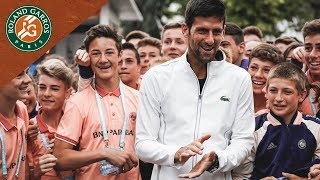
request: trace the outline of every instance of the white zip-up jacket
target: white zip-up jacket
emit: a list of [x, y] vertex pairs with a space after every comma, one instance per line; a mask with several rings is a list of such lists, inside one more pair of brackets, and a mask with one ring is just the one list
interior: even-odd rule
[[198, 79], [186, 59], [186, 53], [181, 57], [150, 69], [144, 76], [141, 85], [138, 105], [136, 143], [135, 147], [139, 158], [143, 161], [155, 164], [152, 175], [152, 180], [164, 180], [179, 179], [178, 175], [184, 173], [188, 173], [196, 163], [200, 161], [202, 156], [198, 155], [188, 160], [185, 164], [179, 165], [174, 164], [174, 154], [182, 147], [191, 143], [205, 134], [210, 133], [212, 138], [204, 142], [204, 154], [215, 151], [218, 156], [219, 162], [219, 169], [213, 173], [205, 172], [197, 179], [205, 180], [210, 179], [231, 179], [231, 170], [240, 165], [249, 154], [254, 142], [253, 135], [255, 123], [254, 116], [253, 95], [251, 79], [248, 73], [243, 69], [225, 61], [225, 56], [221, 51], [217, 51], [223, 59], [219, 61], [215, 61], [208, 63], [206, 81], [201, 93]]

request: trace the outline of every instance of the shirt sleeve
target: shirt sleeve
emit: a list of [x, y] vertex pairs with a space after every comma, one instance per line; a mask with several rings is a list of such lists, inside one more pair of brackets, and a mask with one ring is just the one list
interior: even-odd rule
[[83, 123], [83, 119], [82, 114], [79, 108], [75, 103], [70, 100], [68, 100], [66, 104], [65, 110], [58, 127], [57, 130], [56, 134], [56, 138], [72, 145], [75, 146], [78, 144], [81, 133]]
[[93, 79], [93, 77], [89, 78], [86, 79], [79, 76], [78, 85], [78, 92], [82, 91], [83, 90], [89, 86], [90, 86], [91, 83]]
[[174, 155], [179, 148], [179, 146], [165, 145], [157, 141], [160, 128], [161, 104], [160, 106], [161, 98], [161, 90], [166, 88], [160, 88], [158, 82], [155, 77], [150, 71], [144, 77], [140, 90], [138, 106], [137, 121], [137, 125], [136, 142], [135, 146], [138, 157], [143, 161], [160, 165], [169, 166], [175, 166], [174, 161]]
[[236, 114], [235, 120], [231, 130], [232, 134], [229, 146], [225, 150], [215, 151], [219, 159], [219, 171], [226, 172], [230, 171], [241, 164], [249, 155], [253, 146], [254, 142], [254, 133], [255, 125], [253, 99], [253, 93], [250, 75], [246, 74], [244, 79], [241, 85]]

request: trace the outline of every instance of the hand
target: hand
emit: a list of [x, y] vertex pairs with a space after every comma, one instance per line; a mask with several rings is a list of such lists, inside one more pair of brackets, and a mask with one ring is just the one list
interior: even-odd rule
[[308, 179], [311, 180], [319, 180], [320, 178], [320, 164], [316, 164], [311, 167], [308, 175]]
[[29, 121], [28, 131], [27, 134], [27, 138], [29, 142], [31, 142], [37, 139], [38, 131], [38, 126], [35, 122], [31, 121]]
[[177, 177], [181, 178], [194, 178], [199, 176], [211, 166], [212, 166], [215, 160], [216, 155], [217, 154], [213, 151], [208, 154], [205, 154], [202, 158], [193, 168], [190, 172], [186, 174], [182, 174]]
[[139, 161], [139, 160], [135, 154], [111, 148], [106, 148], [108, 149], [104, 149], [104, 150], [106, 154], [106, 160], [112, 164], [113, 165], [119, 167], [120, 171], [119, 173], [124, 173], [131, 170], [132, 168], [137, 166]]
[[292, 58], [293, 58], [303, 63], [306, 63], [305, 57], [304, 53], [305, 53], [304, 47], [302, 46], [295, 48], [292, 53]]
[[210, 134], [206, 134], [198, 139], [192, 143], [179, 149], [175, 154], [174, 159], [174, 163], [185, 163], [189, 158], [194, 156], [197, 154], [202, 155], [203, 151], [202, 150], [204, 149], [203, 145], [202, 145], [204, 141], [208, 140], [211, 136]]
[[46, 154], [44, 155], [39, 158], [39, 165], [40, 171], [42, 175], [52, 170], [54, 169], [52, 168], [56, 165], [57, 159], [54, 155], [50, 154]]
[[282, 175], [290, 180], [307, 180], [307, 178], [303, 178], [298, 176], [294, 174], [286, 173], [282, 173]]
[[88, 67], [89, 65], [90, 67], [90, 59], [89, 54], [85, 51], [87, 50], [78, 49], [76, 52], [75, 56], [74, 57], [74, 61], [79, 65]]

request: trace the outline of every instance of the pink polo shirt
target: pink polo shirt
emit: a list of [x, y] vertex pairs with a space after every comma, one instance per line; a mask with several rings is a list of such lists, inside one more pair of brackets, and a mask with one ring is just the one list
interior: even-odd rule
[[[19, 154], [21, 146], [23, 147], [23, 151], [22, 158], [18, 175], [18, 179], [25, 179], [26, 174], [25, 170], [26, 166], [26, 158], [27, 146], [26, 135], [29, 118], [28, 119], [28, 114], [26, 106], [20, 101], [16, 102], [15, 110], [17, 117], [17, 125], [10, 123], [0, 112], [0, 129], [4, 139], [4, 143], [6, 155], [6, 165], [8, 174], [7, 175], [7, 179], [14, 179], [15, 174], [17, 167]], [[0, 167], [0, 179], [5, 179], [2, 176], [2, 167]], [[2, 165], [2, 159], [0, 155], [0, 161]], [[2, 151], [3, 146], [0, 150]], [[23, 140], [23, 145], [22, 143]]]
[[[49, 138], [54, 138], [56, 131], [56, 129], [48, 125], [42, 120], [41, 116], [42, 110], [40, 109], [37, 116], [29, 121], [33, 121], [38, 124], [39, 131], [40, 131], [38, 135], [36, 140], [32, 142], [32, 144], [28, 150], [29, 151], [31, 152], [33, 160], [33, 165], [34, 167], [38, 165], [39, 165], [39, 158], [45, 154], [46, 150], [44, 146], [44, 144], [41, 138], [40, 133], [44, 133], [46, 140], [46, 142], [49, 143]], [[63, 177], [68, 177], [73, 175], [72, 171], [62, 171], [57, 173], [54, 169], [50, 171], [41, 176], [41, 179], [46, 180], [57, 180], [65, 178]]]
[[[99, 149], [103, 149], [105, 145], [102, 134], [102, 130], [94, 90], [91, 85], [86, 88], [72, 97], [67, 102], [63, 116], [57, 130], [56, 138], [75, 146], [79, 145], [79, 151], [87, 151]], [[119, 87], [113, 92], [106, 92], [97, 87], [99, 94], [103, 97], [102, 101], [105, 110], [104, 112], [108, 134], [109, 142], [109, 146], [118, 147], [123, 123], [123, 113], [122, 104], [120, 96], [120, 91]], [[125, 85], [124, 86], [127, 118], [128, 118], [126, 130], [125, 143], [124, 151], [135, 153], [134, 144], [135, 144], [136, 126], [137, 99], [138, 91]], [[99, 167], [102, 162], [97, 162], [87, 166], [86, 166], [76, 170], [76, 179], [81, 179], [85, 180], [94, 178], [96, 180], [104, 179], [115, 180], [133, 180], [140, 179], [139, 167], [134, 168], [128, 172], [117, 175], [112, 175], [102, 176]]]

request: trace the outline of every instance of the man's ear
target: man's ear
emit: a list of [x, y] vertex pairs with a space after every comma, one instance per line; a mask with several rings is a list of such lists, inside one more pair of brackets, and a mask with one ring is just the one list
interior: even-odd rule
[[242, 42], [238, 45], [239, 53], [242, 54], [245, 52], [245, 48], [246, 46], [244, 42]]
[[187, 25], [185, 24], [187, 23], [182, 23], [181, 28], [182, 28], [182, 32], [185, 38], [188, 39], [189, 31], [189, 29]]

